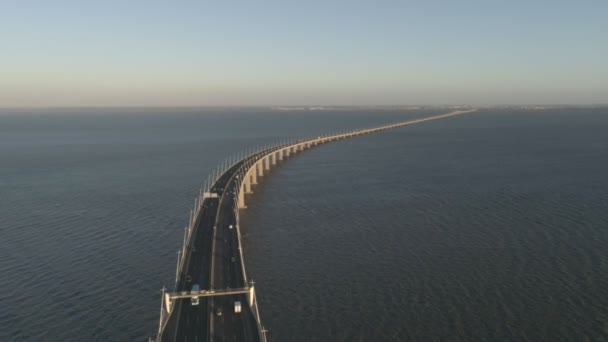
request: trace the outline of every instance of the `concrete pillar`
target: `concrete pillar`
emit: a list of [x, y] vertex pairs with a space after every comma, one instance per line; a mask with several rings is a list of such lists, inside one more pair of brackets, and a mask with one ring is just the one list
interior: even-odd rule
[[245, 204], [244, 195], [244, 191], [240, 190], [242, 191], [239, 191], [238, 200], [238, 207], [239, 209], [243, 209], [246, 208]]
[[278, 151], [278, 157], [281, 162], [283, 159], [284, 150], [282, 149]]
[[270, 155], [268, 155], [262, 160], [264, 160], [265, 168], [265, 170], [270, 170]]
[[249, 194], [252, 193], [251, 188], [251, 182], [250, 177], [245, 177], [245, 179], [243, 183], [245, 188], [245, 192]]
[[258, 174], [258, 176], [262, 176], [264, 175], [263, 172], [263, 161], [262, 159], [260, 160], [256, 163]]
[[279, 152], [273, 152], [271, 156], [272, 158], [272, 165], [276, 165], [277, 157], [277, 153]]
[[255, 184], [259, 184], [257, 182], [257, 169], [255, 165], [253, 165], [250, 169], [250, 171], [251, 183], [255, 185]]
[[289, 157], [291, 152], [291, 147], [287, 147], [286, 152], [285, 150], [286, 154], [286, 157]]

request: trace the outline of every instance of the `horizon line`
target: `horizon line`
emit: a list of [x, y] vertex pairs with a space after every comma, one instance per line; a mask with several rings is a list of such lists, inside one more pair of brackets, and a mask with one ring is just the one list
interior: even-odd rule
[[550, 104], [544, 103], [516, 104], [409, 104], [363, 105], [336, 104], [334, 105], [317, 105], [313, 104], [291, 105], [90, 105], [82, 106], [78, 105], [52, 106], [0, 106], [0, 110], [32, 110], [65, 109], [69, 110], [86, 109], [266, 109], [279, 110], [302, 109], [314, 110], [333, 109], [371, 108], [378, 109], [394, 109], [392, 110], [435, 108], [457, 107], [482, 108], [526, 107], [541, 107], [554, 108], [567, 107], [571, 108], [608, 107], [608, 102], [606, 103], [590, 103], [586, 104], [576, 103]]

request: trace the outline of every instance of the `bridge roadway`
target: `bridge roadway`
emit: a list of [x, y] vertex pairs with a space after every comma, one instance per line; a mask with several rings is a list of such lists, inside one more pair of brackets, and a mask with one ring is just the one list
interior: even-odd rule
[[[177, 281], [176, 291], [190, 291], [193, 284], [198, 284], [202, 290], [213, 289], [243, 288], [249, 285], [245, 283], [239, 250], [239, 242], [236, 230], [235, 195], [238, 171], [248, 162], [259, 159], [263, 154], [259, 153], [236, 163], [220, 176], [209, 191], [218, 194], [218, 198], [207, 198], [203, 200], [201, 212], [195, 222], [191, 243], [186, 246], [184, 267]], [[192, 305], [190, 299], [175, 299], [171, 314], [160, 336], [160, 341], [259, 341], [259, 333], [256, 320], [248, 304], [247, 294], [238, 294], [219, 297], [201, 297], [198, 305]], [[234, 313], [234, 301], [241, 301], [242, 313]]]

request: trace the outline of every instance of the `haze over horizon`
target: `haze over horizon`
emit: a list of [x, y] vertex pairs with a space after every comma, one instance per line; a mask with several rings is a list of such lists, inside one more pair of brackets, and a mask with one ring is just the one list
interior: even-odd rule
[[501, 104], [608, 104], [608, 47], [606, 43], [608, 3], [599, 1], [484, 2], [480, 1], [453, 2], [344, 1], [269, 1], [232, 4], [191, 1], [132, 1], [121, 3], [69, 1], [61, 0], [47, 3], [19, 2], [3, 4], [0, 13], [0, 38], [5, 45], [0, 57], [0, 107], [173, 106], [230, 106], [433, 105], [456, 104], [488, 105]]

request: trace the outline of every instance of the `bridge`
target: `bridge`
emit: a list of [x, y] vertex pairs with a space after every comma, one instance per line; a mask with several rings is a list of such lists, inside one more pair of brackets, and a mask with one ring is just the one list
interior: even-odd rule
[[[239, 211], [246, 208], [246, 194], [251, 194], [253, 186], [259, 183], [264, 174], [282, 161], [301, 151], [329, 142], [468, 113], [475, 109], [454, 111], [449, 113], [372, 128], [284, 143], [266, 147], [228, 160], [210, 176], [194, 202], [194, 208], [191, 212], [188, 226], [184, 228], [183, 246], [178, 252], [175, 287], [172, 293], [163, 289], [159, 328], [155, 341], [257, 341], [266, 342], [266, 330], [262, 325], [256, 298], [254, 283], [247, 278], [241, 241]], [[240, 310], [235, 309], [235, 302], [243, 303]]]

